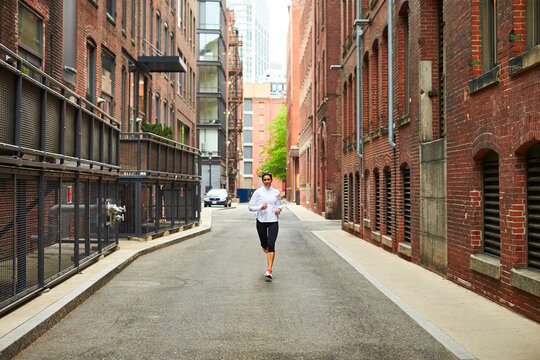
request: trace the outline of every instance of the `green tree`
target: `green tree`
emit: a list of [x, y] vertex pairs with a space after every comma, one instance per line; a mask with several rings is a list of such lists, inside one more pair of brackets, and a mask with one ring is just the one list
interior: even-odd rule
[[283, 181], [286, 180], [286, 157], [287, 153], [286, 138], [286, 107], [283, 105], [276, 117], [272, 122], [269, 128], [271, 136], [269, 140], [265, 144], [262, 151], [259, 154], [263, 160], [260, 167], [257, 169], [259, 173], [266, 171], [271, 172], [275, 178]]

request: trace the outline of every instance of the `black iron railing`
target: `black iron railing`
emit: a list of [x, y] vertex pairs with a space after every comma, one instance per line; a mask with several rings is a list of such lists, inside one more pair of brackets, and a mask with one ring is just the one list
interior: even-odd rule
[[119, 172], [119, 124], [114, 118], [22, 58], [4, 46], [0, 44], [0, 52], [8, 56], [0, 56], [0, 162], [5, 164], [63, 170], [71, 168], [80, 168], [94, 171]]
[[117, 224], [107, 206], [117, 203], [117, 182], [119, 170], [119, 125], [116, 120], [62, 84], [0, 44], [0, 313], [3, 313], [47, 287], [78, 271], [81, 267], [118, 244]]

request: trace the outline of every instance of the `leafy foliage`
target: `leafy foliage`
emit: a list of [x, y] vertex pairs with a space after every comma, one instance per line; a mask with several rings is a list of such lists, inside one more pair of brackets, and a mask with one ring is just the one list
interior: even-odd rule
[[144, 120], [143, 120], [141, 124], [141, 130], [144, 132], [149, 132], [154, 134], [160, 136], [173, 140], [174, 140], [173, 133], [173, 129], [170, 127], [166, 126], [164, 127], [160, 124], [153, 124], [149, 123]]
[[260, 153], [262, 160], [261, 166], [257, 169], [259, 173], [266, 171], [271, 172], [275, 178], [283, 181], [286, 180], [286, 157], [287, 153], [286, 138], [286, 107], [283, 105], [276, 117], [272, 122], [268, 129], [271, 131], [271, 137], [265, 144], [262, 151]]

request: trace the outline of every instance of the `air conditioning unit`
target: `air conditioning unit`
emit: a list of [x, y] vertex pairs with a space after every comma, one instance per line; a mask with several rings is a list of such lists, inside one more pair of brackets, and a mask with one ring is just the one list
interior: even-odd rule
[[202, 152], [206, 152], [206, 143], [201, 143], [201, 150]]

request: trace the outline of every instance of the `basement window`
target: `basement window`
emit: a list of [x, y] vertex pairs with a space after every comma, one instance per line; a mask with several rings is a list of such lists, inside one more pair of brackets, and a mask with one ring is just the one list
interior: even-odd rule
[[390, 169], [386, 169], [384, 173], [385, 181], [385, 219], [386, 231], [386, 235], [390, 236], [392, 235], [391, 218], [392, 220], [391, 196], [392, 198], [391, 189], [391, 173]]
[[527, 258], [528, 266], [540, 270], [540, 142], [528, 150], [527, 155]]
[[349, 196], [348, 177], [347, 175], [344, 176], [343, 191], [343, 206], [344, 222], [347, 223], [349, 219], [348, 217], [349, 213], [349, 206], [348, 202]]
[[375, 170], [374, 175], [375, 199], [374, 197], [375, 205], [375, 228], [374, 230], [378, 232], [380, 231], [380, 200], [379, 189], [379, 172]]
[[403, 182], [403, 198], [404, 220], [404, 241], [410, 243], [411, 239], [411, 196], [410, 173], [410, 168], [407, 164], [402, 170]]
[[483, 158], [482, 163], [483, 185], [483, 236], [484, 252], [493, 256], [500, 257], [500, 220], [499, 197], [499, 168], [498, 163], [499, 159], [498, 154], [493, 151], [489, 151]]

